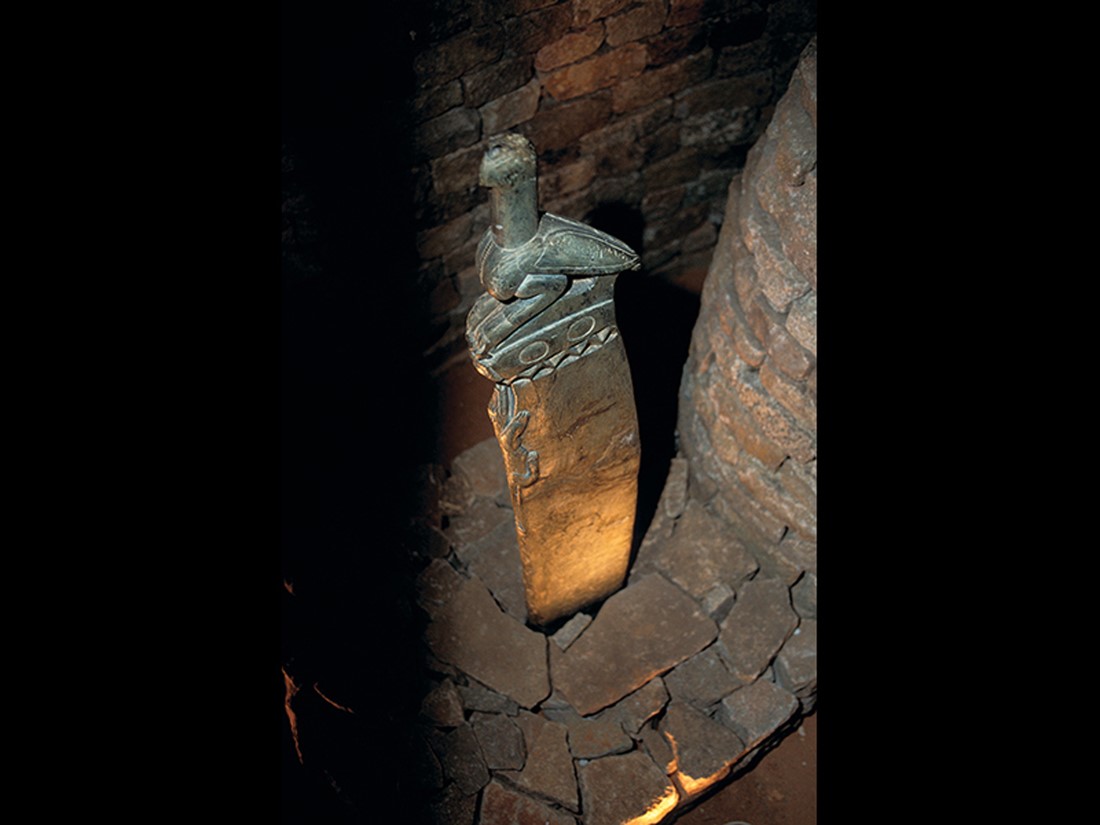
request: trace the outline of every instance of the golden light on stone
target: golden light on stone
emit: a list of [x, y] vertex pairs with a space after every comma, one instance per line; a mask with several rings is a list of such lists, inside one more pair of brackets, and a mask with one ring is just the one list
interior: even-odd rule
[[621, 825], [652, 825], [661, 821], [675, 808], [679, 801], [679, 795], [674, 786], [670, 785], [665, 794], [650, 804], [646, 811], [637, 817], [624, 821]]
[[680, 765], [680, 755], [675, 737], [666, 730], [663, 735], [668, 739], [674, 754], [673, 761], [676, 767], [675, 772], [675, 777], [689, 798], [697, 795], [725, 777], [729, 773], [734, 760], [727, 762], [716, 772], [706, 777], [694, 777], [684, 772]]

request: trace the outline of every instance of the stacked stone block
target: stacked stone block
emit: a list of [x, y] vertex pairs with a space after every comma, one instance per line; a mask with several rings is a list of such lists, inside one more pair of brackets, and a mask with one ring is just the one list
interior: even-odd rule
[[415, 167], [412, 172], [418, 230], [419, 286], [433, 321], [428, 352], [440, 361], [460, 349], [465, 313], [481, 290], [473, 265], [475, 246], [489, 219], [487, 193], [477, 186], [477, 169], [489, 137], [511, 129], [530, 137], [539, 152], [540, 209], [583, 220], [600, 205], [615, 204], [636, 210], [644, 224], [640, 247], [646, 272], [675, 281], [705, 271], [722, 221], [725, 190], [753, 142], [759, 137], [793, 69], [797, 55], [816, 27], [816, 6], [807, 0], [428, 0], [423, 28], [413, 35], [423, 46], [413, 61], [418, 93], [410, 103]]
[[[726, 215], [703, 290], [700, 311], [682, 381], [679, 420], [680, 448], [689, 465], [691, 496], [730, 525], [759, 558], [763, 573], [794, 587], [794, 603], [804, 619], [816, 618], [816, 287], [816, 41], [812, 41], [804, 55], [762, 139], [750, 150], [744, 170], [729, 187]], [[781, 669], [788, 682], [798, 669], [799, 655], [791, 653]]]

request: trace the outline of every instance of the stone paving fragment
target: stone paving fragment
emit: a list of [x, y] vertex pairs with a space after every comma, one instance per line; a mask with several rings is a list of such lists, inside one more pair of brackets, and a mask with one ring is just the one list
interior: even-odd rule
[[676, 771], [676, 758], [668, 739], [654, 727], [650, 725], [644, 725], [639, 734], [642, 746], [650, 758], [669, 776], [673, 775]]
[[517, 718], [517, 722], [523, 733], [527, 751], [526, 763], [521, 771], [502, 771], [501, 775], [522, 789], [562, 805], [574, 811], [578, 811], [578, 792], [573, 760], [568, 745], [566, 726], [530, 713], [521, 713]]
[[455, 685], [451, 680], [447, 679], [434, 688], [426, 695], [421, 704], [420, 714], [441, 726], [454, 727], [464, 724], [465, 718], [461, 697]]
[[490, 776], [477, 738], [472, 727], [465, 724], [447, 734], [443, 743], [443, 752], [440, 760], [445, 774], [466, 794], [474, 794], [490, 781]]
[[684, 592], [659, 575], [652, 574], [616, 593], [605, 602], [593, 623], [554, 663], [553, 684], [580, 714], [586, 716], [612, 704], [705, 647], [717, 636], [718, 628]]
[[799, 708], [798, 700], [784, 688], [769, 681], [761, 679], [734, 692], [722, 700], [715, 717], [739, 736], [749, 750], [753, 748], [787, 721]]
[[724, 664], [715, 647], [711, 646], [697, 655], [677, 666], [664, 677], [665, 684], [673, 700], [690, 704], [701, 710], [711, 706], [742, 685], [741, 681], [731, 674]]
[[759, 566], [756, 560], [721, 519], [708, 513], [700, 502], [693, 500], [689, 501], [670, 539], [662, 543], [654, 562], [661, 572], [695, 598], [700, 599], [719, 582], [735, 587], [755, 573]]
[[817, 693], [817, 621], [812, 619], [804, 619], [794, 633], [787, 641], [776, 658], [774, 667], [777, 683], [794, 695], [804, 704]]
[[511, 516], [494, 527], [485, 535], [473, 541], [455, 546], [455, 553], [462, 563], [488, 587], [494, 598], [506, 613], [520, 622], [526, 622], [527, 614], [522, 569], [514, 523]]
[[678, 782], [688, 796], [692, 798], [728, 775], [733, 764], [746, 754], [747, 749], [739, 736], [727, 727], [687, 704], [675, 702], [670, 705], [657, 729], [669, 740], [675, 755]]
[[574, 817], [507, 787], [494, 779], [485, 789], [481, 804], [478, 825], [575, 825], [576, 821]]
[[545, 636], [530, 630], [500, 610], [484, 584], [474, 578], [464, 582], [453, 597], [435, 613], [425, 633], [427, 643], [434, 654], [443, 661], [452, 664], [494, 690], [529, 709], [550, 694]]
[[627, 754], [606, 757], [578, 766], [585, 825], [621, 825], [633, 822], [658, 822], [675, 807], [679, 799], [678, 792], [669, 777], [643, 751], [637, 750]]
[[456, 783], [451, 783], [444, 788], [441, 796], [431, 804], [432, 822], [441, 825], [473, 825], [476, 815], [478, 798], [476, 794], [472, 795], [464, 793]]
[[510, 508], [499, 506], [491, 499], [483, 498], [475, 498], [472, 504], [462, 512], [453, 516], [446, 532], [453, 544], [457, 553], [461, 556], [461, 550], [466, 546], [486, 536], [495, 528], [504, 523], [514, 524], [513, 512]]
[[471, 715], [471, 723], [478, 740], [487, 767], [493, 770], [520, 770], [525, 766], [526, 756], [523, 734], [519, 728], [509, 717], [498, 714], [476, 712]]
[[670, 696], [662, 679], [658, 676], [611, 707], [601, 712], [601, 717], [611, 717], [617, 720], [625, 732], [633, 736], [637, 734], [644, 724], [659, 713], [669, 701]]
[[718, 649], [733, 674], [745, 684], [752, 682], [762, 673], [798, 624], [798, 616], [790, 605], [790, 592], [782, 581], [774, 579], [754, 579], [743, 586], [733, 607], [721, 626]]
[[466, 710], [505, 714], [509, 716], [516, 716], [519, 710], [519, 705], [513, 700], [471, 679], [467, 685], [458, 685], [458, 690]]
[[433, 614], [437, 608], [449, 601], [458, 590], [465, 578], [445, 561], [441, 559], [433, 559], [418, 576], [416, 584], [417, 594], [417, 603], [429, 613]]
[[547, 718], [565, 725], [567, 729], [569, 746], [574, 758], [595, 758], [616, 753], [625, 753], [634, 747], [634, 741], [624, 730], [617, 716], [601, 714], [588, 718], [579, 716], [571, 707], [563, 709], [544, 709], [543, 713]]
[[552, 635], [551, 638], [561, 650], [566, 650], [579, 636], [588, 626], [592, 621], [592, 617], [584, 613], [577, 613]]
[[735, 591], [726, 584], [720, 583], [712, 588], [702, 597], [701, 604], [704, 612], [713, 619], [720, 622], [727, 615], [735, 600]]
[[454, 475], [464, 477], [472, 493], [476, 496], [494, 499], [503, 496], [504, 503], [508, 501], [507, 480], [501, 449], [495, 438], [489, 438], [467, 449], [453, 460], [451, 469]]

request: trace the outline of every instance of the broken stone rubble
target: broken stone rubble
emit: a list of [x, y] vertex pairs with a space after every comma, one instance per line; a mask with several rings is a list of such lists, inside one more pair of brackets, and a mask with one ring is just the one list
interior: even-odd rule
[[[618, 823], [656, 809], [664, 817], [730, 777], [813, 707], [816, 696], [816, 622], [802, 614], [816, 612], [816, 576], [809, 572], [798, 578], [794, 593], [787, 582], [770, 577], [745, 546], [705, 527], [714, 519], [690, 496], [678, 502], [686, 482], [672, 478], [654, 524], [659, 535], [647, 534], [649, 567], [608, 600], [572, 617], [549, 636], [526, 627], [483, 577], [499, 582], [519, 573], [518, 546], [493, 535], [499, 511], [510, 512], [497, 501], [504, 484], [494, 485], [476, 461], [495, 463], [499, 450], [493, 440], [464, 456], [464, 484], [473, 518], [456, 508], [445, 531], [452, 549], [445, 558], [432, 558], [418, 580], [418, 601], [430, 620], [426, 637], [436, 676], [422, 706], [423, 721], [437, 727], [424, 756], [426, 786], [435, 789], [439, 825], [520, 822], [595, 824]], [[715, 581], [674, 574], [676, 552], [710, 561]], [[479, 564], [488, 546], [493, 545], [491, 566]]]

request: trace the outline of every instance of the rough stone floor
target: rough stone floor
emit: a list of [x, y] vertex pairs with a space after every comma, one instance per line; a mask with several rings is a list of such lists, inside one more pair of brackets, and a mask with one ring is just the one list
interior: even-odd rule
[[532, 822], [602, 825], [664, 821], [801, 825], [816, 820], [816, 719], [808, 717], [816, 703], [816, 594], [763, 574], [754, 556], [686, 493], [686, 463], [674, 458], [665, 490], [624, 587], [602, 604], [542, 633], [528, 627], [510, 506], [499, 449], [491, 434], [481, 398], [491, 388], [470, 371], [457, 368], [441, 382], [448, 423], [441, 448], [450, 476], [439, 480], [441, 508], [446, 517], [438, 552], [419, 577], [417, 601], [431, 617], [424, 642], [435, 683], [422, 704], [422, 776], [438, 822], [461, 825]]

